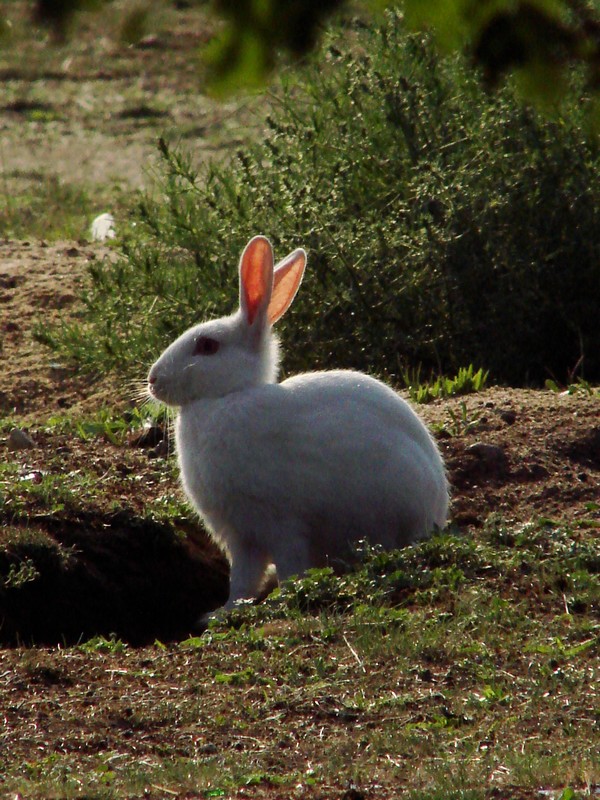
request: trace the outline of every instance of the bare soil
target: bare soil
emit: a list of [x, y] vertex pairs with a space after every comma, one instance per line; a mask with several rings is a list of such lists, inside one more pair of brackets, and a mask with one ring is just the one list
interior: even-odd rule
[[63, 365], [59, 364], [50, 351], [35, 340], [34, 333], [36, 329], [58, 324], [62, 316], [76, 313], [83, 289], [86, 267], [89, 262], [106, 255], [106, 249], [96, 245], [62, 242], [49, 245], [37, 242], [2, 241], [0, 245], [0, 328], [2, 355], [6, 371], [6, 379], [0, 391], [0, 408], [3, 414], [12, 413], [21, 416], [32, 415], [39, 419], [69, 410], [71, 414], [81, 402], [88, 407], [110, 405], [120, 399], [113, 394], [118, 389], [110, 388], [111, 380], [104, 381], [74, 374]]

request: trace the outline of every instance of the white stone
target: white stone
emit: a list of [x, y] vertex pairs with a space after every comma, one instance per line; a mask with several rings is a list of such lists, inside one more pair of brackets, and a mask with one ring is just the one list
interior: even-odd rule
[[113, 215], [109, 213], [103, 213], [94, 219], [91, 225], [91, 235], [93, 240], [102, 242], [116, 237], [115, 222]]

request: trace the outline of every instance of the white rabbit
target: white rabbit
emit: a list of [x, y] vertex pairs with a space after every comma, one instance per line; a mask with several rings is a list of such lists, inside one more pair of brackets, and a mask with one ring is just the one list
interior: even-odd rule
[[274, 268], [272, 247], [267, 239], [258, 235], [247, 244], [240, 261], [240, 307], [234, 315], [192, 327], [169, 346], [148, 372], [149, 394], [168, 405], [177, 407], [176, 444], [183, 485], [187, 496], [231, 561], [230, 608], [240, 598], [255, 598], [268, 565], [274, 563], [280, 581], [314, 566], [347, 561], [354, 543], [362, 539], [393, 549], [416, 541], [447, 524], [448, 487], [444, 466], [437, 447], [420, 418], [389, 386], [356, 371], [326, 371], [301, 374], [277, 384], [278, 342], [270, 327], [288, 310], [303, 277], [307, 254], [298, 248]]

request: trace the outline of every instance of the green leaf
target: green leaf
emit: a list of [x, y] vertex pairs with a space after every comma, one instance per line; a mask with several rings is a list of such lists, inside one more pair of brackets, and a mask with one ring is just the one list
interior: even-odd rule
[[569, 787], [568, 787], [564, 789], [559, 798], [559, 800], [573, 800], [575, 797], [575, 793], [573, 789]]
[[215, 96], [221, 97], [237, 93], [241, 91], [255, 90], [262, 87], [273, 65], [273, 53], [269, 42], [259, 36], [254, 30], [230, 27], [208, 44], [203, 52], [204, 62], [208, 70], [210, 92]]
[[466, 30], [464, 0], [430, 0], [426, 2], [419, 0], [405, 0], [405, 19], [409, 27], [419, 30], [428, 29], [433, 29], [437, 41], [444, 49], [454, 49], [460, 46], [464, 41]]

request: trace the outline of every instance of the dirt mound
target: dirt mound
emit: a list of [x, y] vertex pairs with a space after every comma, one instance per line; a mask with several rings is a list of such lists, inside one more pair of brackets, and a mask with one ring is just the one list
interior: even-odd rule
[[577, 526], [598, 527], [600, 518], [600, 395], [582, 392], [557, 394], [549, 391], [493, 388], [483, 393], [463, 399], [453, 399], [424, 412], [428, 418], [440, 424], [446, 417], [445, 426], [442, 430], [442, 444], [454, 489], [453, 518], [458, 525], [480, 527], [491, 513], [499, 513], [507, 523], [521, 523], [542, 517]]

